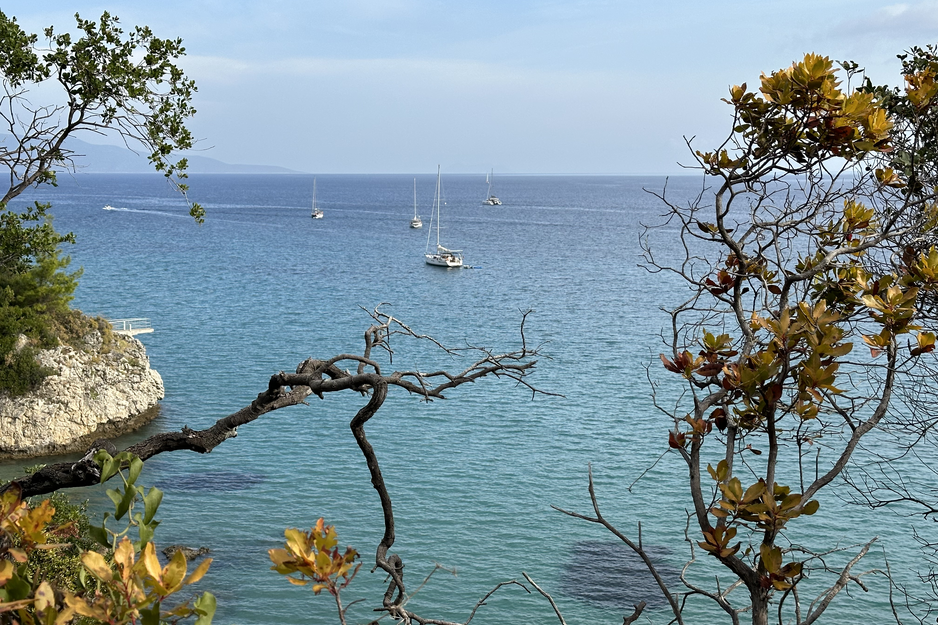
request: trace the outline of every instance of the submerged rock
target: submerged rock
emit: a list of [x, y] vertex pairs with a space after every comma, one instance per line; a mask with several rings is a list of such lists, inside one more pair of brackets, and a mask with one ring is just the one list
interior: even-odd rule
[[[652, 609], [667, 606], [666, 600], [641, 558], [621, 542], [585, 540], [574, 543], [562, 578], [563, 591], [568, 595], [602, 607], [631, 612], [634, 605], [643, 601]], [[669, 563], [671, 553], [666, 547], [645, 545], [645, 551], [669, 587], [678, 588], [680, 571]]]
[[17, 397], [0, 394], [0, 458], [30, 457], [83, 450], [96, 438], [114, 436], [132, 431], [153, 419], [157, 414], [158, 402], [165, 394], [160, 374], [150, 368], [144, 345], [134, 338], [110, 334], [105, 341], [97, 329], [86, 336], [81, 350], [65, 345], [38, 352], [37, 359], [41, 365], [53, 371], [33, 393]]
[[171, 559], [177, 551], [181, 552], [188, 562], [199, 557], [210, 553], [210, 549], [206, 547], [199, 547], [198, 549], [179, 544], [175, 544], [162, 549], [162, 552], [166, 557]]

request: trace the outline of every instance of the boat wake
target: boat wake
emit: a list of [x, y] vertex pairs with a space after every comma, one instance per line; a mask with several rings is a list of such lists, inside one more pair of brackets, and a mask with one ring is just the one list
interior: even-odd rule
[[141, 213], [151, 215], [161, 215], [175, 217], [189, 217], [187, 215], [166, 211], [155, 210], [137, 209], [125, 207], [116, 207], [109, 205], [105, 205], [102, 210], [118, 212]]

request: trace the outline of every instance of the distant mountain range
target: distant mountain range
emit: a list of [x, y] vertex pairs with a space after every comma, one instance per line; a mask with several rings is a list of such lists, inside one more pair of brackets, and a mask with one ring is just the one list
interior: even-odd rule
[[[143, 152], [136, 153], [123, 147], [109, 145], [93, 144], [71, 137], [66, 142], [65, 147], [77, 154], [74, 158], [77, 173], [153, 173], [154, 169]], [[260, 165], [230, 164], [205, 156], [186, 154], [189, 164], [188, 173], [301, 173], [284, 167]], [[8, 143], [9, 135], [4, 136], [0, 135], [0, 145]]]

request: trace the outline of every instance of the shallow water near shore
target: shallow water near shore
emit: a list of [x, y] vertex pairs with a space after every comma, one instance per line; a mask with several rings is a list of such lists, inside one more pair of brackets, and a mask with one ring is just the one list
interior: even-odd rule
[[[591, 464], [603, 513], [626, 532], [641, 533], [670, 576], [679, 572], [687, 558], [684, 509], [691, 505], [682, 484], [679, 458], [666, 453], [669, 424], [653, 407], [645, 369], [662, 379], [660, 331], [669, 321], [659, 308], [677, 303], [686, 294], [669, 277], [640, 269], [640, 224], [657, 222], [661, 206], [644, 188], [661, 191], [664, 178], [619, 177], [499, 176], [500, 206], [484, 206], [485, 176], [444, 176], [443, 245], [463, 249], [471, 269], [447, 270], [424, 265], [434, 175], [416, 178], [423, 230], [408, 228], [413, 213], [411, 176], [317, 176], [317, 198], [325, 219], [310, 220], [312, 175], [192, 175], [190, 196], [207, 208], [205, 225], [194, 225], [184, 204], [160, 176], [81, 175], [61, 178], [59, 188], [38, 190], [28, 198], [53, 202], [56, 229], [75, 232], [78, 243], [66, 250], [85, 271], [74, 303], [84, 311], [112, 318], [148, 317], [156, 332], [140, 337], [167, 387], [159, 418], [122, 442], [185, 426], [200, 429], [251, 402], [278, 370], [291, 371], [303, 360], [361, 351], [369, 310], [380, 303], [415, 329], [456, 347], [468, 343], [503, 351], [519, 347], [521, 311], [532, 309], [524, 335], [544, 350], [530, 383], [563, 397], [536, 396], [507, 380], [486, 379], [451, 391], [446, 401], [423, 403], [396, 388], [366, 430], [382, 464], [397, 519], [396, 551], [404, 559], [409, 587], [416, 588], [437, 562], [458, 572], [438, 571], [408, 606], [423, 616], [462, 621], [491, 587], [526, 572], [553, 595], [569, 623], [618, 623], [638, 599], [647, 601], [650, 622], [669, 622], [663, 602], [608, 532], [554, 511], [552, 505], [588, 514], [587, 467]], [[349, 610], [350, 623], [370, 622], [385, 588], [384, 575], [368, 572], [383, 529], [380, 504], [347, 423], [366, 400], [352, 392], [265, 415], [206, 456], [179, 451], [149, 460], [140, 480], [165, 490], [157, 541], [209, 547], [215, 560], [202, 586], [218, 595], [217, 624], [336, 623], [333, 600], [290, 585], [270, 570], [266, 550], [280, 545], [284, 527], [310, 527], [320, 515], [337, 527], [341, 543], [357, 547], [365, 564], [342, 600], [368, 599]], [[914, 520], [848, 506], [829, 495], [817, 516], [799, 521], [796, 541], [814, 547], [857, 544], [879, 535], [891, 562], [901, 562], [907, 579], [922, 562], [909, 533]], [[489, 598], [472, 623], [556, 623], [548, 601], [510, 585]], [[870, 575], [870, 592], [839, 596], [826, 622], [888, 621], [888, 585]], [[466, 364], [400, 342], [394, 368], [462, 367]], [[690, 198], [701, 189], [698, 177], [670, 179], [669, 194]], [[691, 602], [689, 622], [722, 622], [725, 618], [703, 602]], [[100, 488], [75, 493], [102, 511], [107, 500]], [[0, 464], [0, 477], [9, 478], [30, 462]], [[882, 550], [875, 552], [865, 568], [883, 566]], [[699, 579], [712, 579], [713, 570], [701, 563]]]

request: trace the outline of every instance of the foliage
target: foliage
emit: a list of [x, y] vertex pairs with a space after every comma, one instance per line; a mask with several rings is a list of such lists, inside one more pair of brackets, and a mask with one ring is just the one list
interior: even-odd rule
[[[9, 187], [0, 198], [0, 391], [17, 395], [32, 391], [48, 373], [35, 362], [35, 349], [56, 345], [55, 330], [68, 323], [68, 308], [81, 271], [67, 273], [69, 258], [60, 256], [59, 246], [75, 241], [71, 234], [60, 235], [52, 226], [49, 205], [36, 202], [16, 213], [9, 203], [27, 189], [56, 182], [56, 172], [73, 168], [72, 155], [65, 141], [76, 133], [117, 134], [127, 143], [142, 146], [156, 170], [161, 172], [186, 196], [186, 159], [174, 160], [174, 153], [192, 147], [193, 139], [185, 123], [195, 112], [191, 102], [196, 86], [175, 63], [186, 52], [179, 39], [158, 39], [146, 26], [124, 33], [117, 18], [105, 12], [97, 22], [76, 17], [77, 33], [59, 32], [50, 27], [43, 32], [46, 47], [39, 47], [40, 36], [24, 32], [15, 19], [0, 12], [0, 76], [4, 88], [0, 98], [0, 120], [8, 134], [0, 136], [0, 166], [9, 172]], [[190, 213], [200, 224], [205, 212], [197, 203], [190, 203]], [[44, 97], [54, 91], [59, 94], [59, 102], [42, 103], [36, 93]], [[27, 337], [28, 345], [22, 345], [20, 335]]]
[[[54, 549], [37, 550], [32, 553], [28, 562], [28, 573], [34, 578], [40, 578], [50, 582], [54, 588], [76, 592], [80, 589], [81, 567], [80, 553], [96, 548], [96, 544], [89, 532], [90, 523], [87, 514], [87, 502], [73, 504], [64, 493], [53, 493], [48, 499], [55, 512], [46, 531], [51, 541], [60, 546]], [[39, 504], [29, 502], [32, 507]]]
[[[66, 271], [70, 258], [59, 256], [58, 245], [70, 238], [58, 236], [52, 228], [50, 219], [45, 212], [47, 206], [37, 204], [34, 210], [24, 215], [17, 215], [6, 211], [0, 212], [0, 250], [4, 254], [0, 266], [0, 390], [17, 396], [34, 389], [48, 373], [35, 361], [35, 350], [54, 346], [58, 341], [53, 329], [72, 314], [68, 306], [76, 287], [80, 271], [70, 273]], [[30, 227], [23, 226], [24, 222], [41, 220], [40, 224]], [[25, 345], [20, 337], [28, 339]]]
[[[337, 546], [338, 540], [336, 529], [332, 525], [326, 526], [323, 518], [319, 518], [315, 526], [308, 533], [294, 528], [285, 530], [286, 549], [269, 549], [269, 556], [274, 565], [272, 569], [283, 575], [288, 576], [290, 582], [296, 585], [312, 584], [312, 590], [317, 595], [324, 589], [334, 596], [349, 584], [357, 573], [360, 564], [349, 572], [359, 554], [349, 546], [342, 554]], [[293, 573], [300, 573], [300, 578], [289, 577]], [[343, 581], [339, 584], [340, 577]]]
[[[358, 552], [348, 546], [343, 554], [338, 547], [338, 535], [333, 525], [326, 526], [323, 518], [319, 518], [315, 526], [308, 533], [297, 529], [288, 529], [284, 532], [286, 540], [285, 549], [269, 549], [269, 556], [274, 565], [271, 569], [285, 576], [290, 583], [301, 586], [311, 584], [313, 592], [317, 595], [325, 588], [335, 599], [339, 613], [340, 623], [345, 623], [345, 614], [340, 597], [341, 591], [348, 586], [361, 567], [360, 563], [352, 569], [354, 562], [358, 557]], [[290, 576], [299, 573], [299, 578]]]
[[[847, 584], [864, 576], [851, 571], [872, 544], [859, 545], [844, 568], [818, 592], [826, 565], [796, 539], [798, 518], [823, 511], [819, 494], [843, 475], [863, 437], [886, 426], [896, 390], [923, 383], [919, 362], [935, 350], [935, 330], [922, 313], [923, 302], [938, 292], [938, 260], [934, 176], [918, 164], [934, 157], [917, 137], [936, 128], [938, 92], [934, 79], [937, 64], [922, 68], [910, 59], [905, 67], [906, 89], [885, 97], [885, 89], [845, 90], [831, 59], [809, 53], [790, 67], [762, 76], [758, 91], [734, 85], [726, 102], [734, 109], [733, 130], [715, 151], [694, 151], [698, 165], [712, 184], [712, 204], [705, 194], [686, 205], [673, 204], [663, 193], [669, 223], [678, 223], [686, 257], [671, 265], [656, 259], [651, 227], [643, 240], [647, 269], [674, 274], [691, 288], [691, 298], [671, 311], [670, 354], [660, 355], [666, 370], [680, 377], [684, 395], [668, 408], [659, 400], [660, 384], [654, 384], [656, 403], [670, 419], [668, 446], [683, 458], [693, 507], [688, 518], [698, 537], [692, 542], [722, 566], [729, 579], [717, 578], [717, 588], [704, 588], [687, 577], [695, 556], [682, 577], [685, 597], [709, 597], [736, 622], [748, 611], [753, 623], [764, 624], [776, 612], [780, 621], [815, 622]], [[677, 622], [683, 622], [679, 602], [671, 602]], [[798, 586], [818, 597], [803, 602]], [[730, 594], [741, 585], [746, 598]]]
[[[72, 518], [64, 524], [53, 526], [57, 511], [51, 498], [31, 507], [21, 499], [21, 488], [15, 483], [0, 495], [0, 623], [61, 625], [83, 618], [115, 625], [133, 623], [156, 625], [166, 622], [175, 623], [187, 617], [195, 617], [195, 625], [210, 625], [215, 609], [215, 598], [209, 593], [204, 593], [191, 605], [185, 602], [167, 610], [162, 609], [164, 600], [203, 578], [212, 561], [207, 558], [189, 575], [184, 554], [178, 551], [164, 567], [159, 564], [152, 538], [158, 523], [154, 518], [163, 495], [155, 486], [148, 490], [135, 484], [144, 463], [137, 457], [124, 453], [112, 457], [104, 450], [96, 455], [103, 482], [115, 475], [121, 477], [122, 487], [106, 491], [115, 505], [113, 520], [126, 519], [126, 527], [111, 531], [106, 522], [113, 516], [107, 512], [101, 526], [81, 526], [82, 509], [68, 508], [61, 514]], [[43, 551], [57, 550], [67, 546], [50, 542], [69, 536], [78, 538], [70, 543], [83, 546], [79, 555], [80, 567], [71, 566], [59, 556], [51, 558], [41, 555]], [[59, 572], [47, 566], [50, 561], [65, 565]], [[88, 537], [107, 550], [94, 550]], [[131, 528], [136, 530], [138, 541], [130, 540]], [[133, 510], [141, 501], [144, 507], [142, 512]]]
[[[12, 136], [12, 145], [0, 151], [0, 163], [10, 171], [12, 184], [0, 202], [5, 203], [29, 187], [55, 182], [56, 171], [72, 167], [71, 153], [64, 144], [67, 137], [81, 131], [103, 134], [115, 133], [129, 143], [143, 146], [152, 165], [184, 192], [187, 163], [184, 158], [174, 161], [173, 153], [193, 147], [193, 139], [185, 123], [195, 112], [191, 104], [196, 84], [175, 64], [185, 52], [181, 39], [159, 39], [146, 27], [138, 26], [125, 34], [118, 19], [105, 11], [97, 22], [75, 16], [77, 33], [57, 32], [51, 26], [43, 32], [48, 47], [38, 48], [39, 36], [25, 33], [14, 20], [0, 12], [0, 49], [4, 52], [0, 68], [6, 89], [0, 100], [1, 115]], [[40, 87], [58, 87], [63, 103], [39, 104], [26, 95]], [[200, 222], [205, 211], [197, 204], [191, 204], [190, 214]]]

